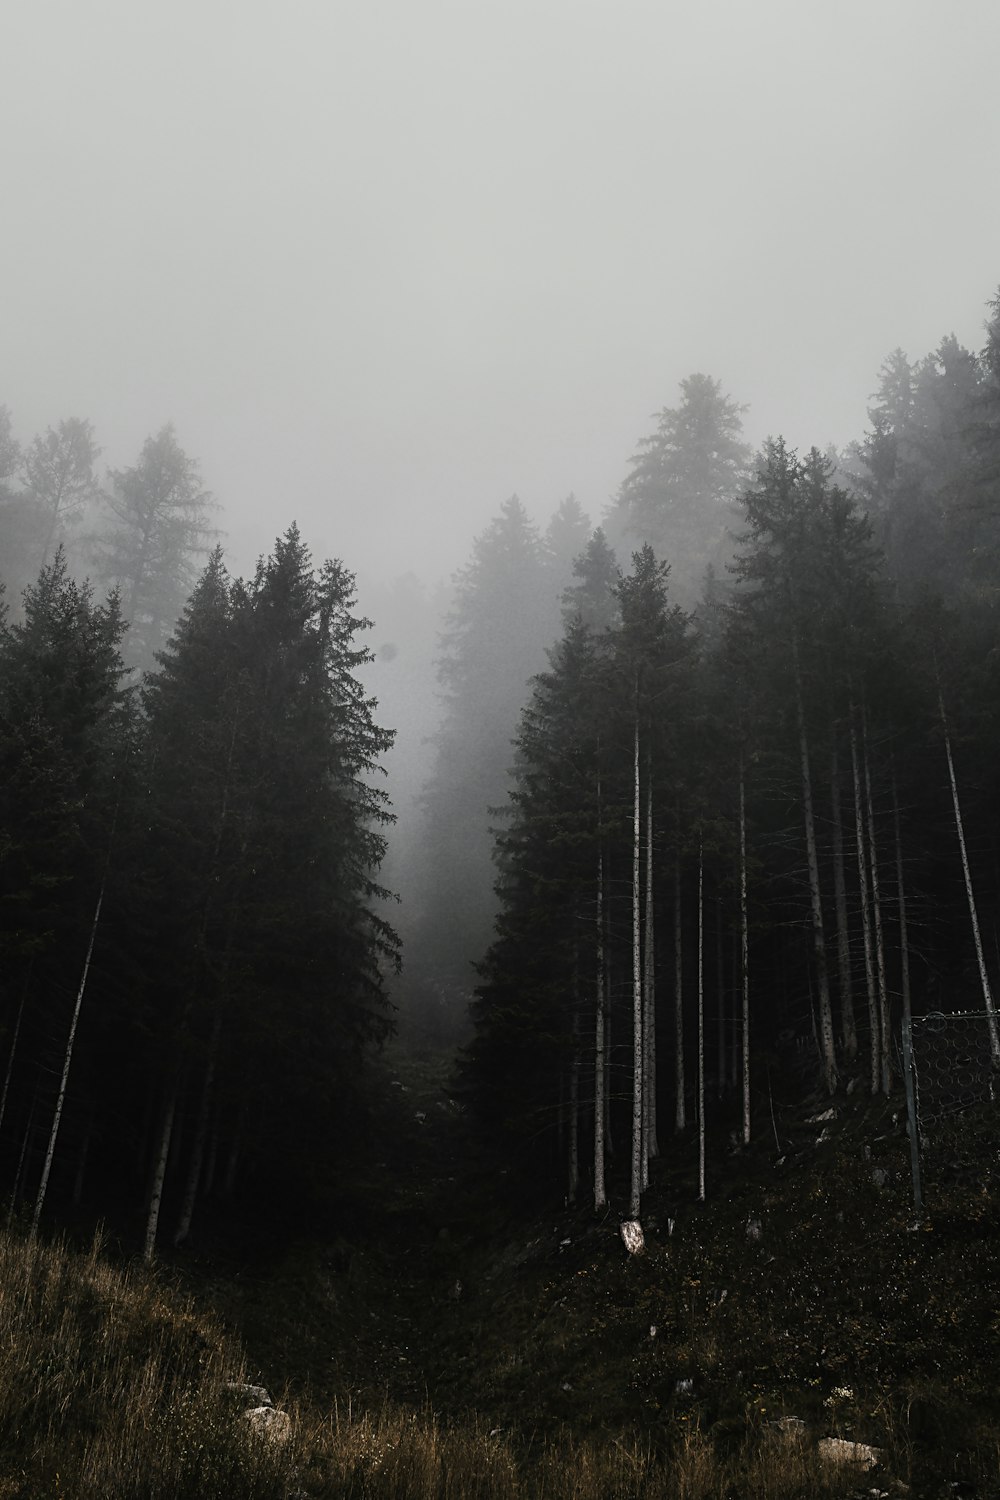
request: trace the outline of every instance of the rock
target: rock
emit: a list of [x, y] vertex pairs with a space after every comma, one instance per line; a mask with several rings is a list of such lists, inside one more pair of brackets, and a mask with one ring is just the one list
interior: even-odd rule
[[807, 1423], [801, 1418], [794, 1415], [786, 1415], [767, 1423], [767, 1429], [772, 1436], [786, 1442], [799, 1441], [804, 1439], [807, 1429]]
[[291, 1419], [288, 1413], [269, 1405], [263, 1405], [249, 1409], [244, 1415], [255, 1434], [275, 1444], [282, 1444], [288, 1441], [291, 1436]]
[[824, 1461], [842, 1465], [853, 1464], [866, 1471], [873, 1468], [881, 1461], [881, 1451], [871, 1446], [835, 1437], [828, 1437], [820, 1440], [818, 1446], [819, 1455]]
[[888, 1180], [888, 1173], [883, 1167], [875, 1167], [871, 1173], [871, 1181], [876, 1188], [881, 1189], [885, 1187]]
[[631, 1220], [622, 1222], [620, 1229], [621, 1238], [629, 1255], [642, 1255], [645, 1250], [644, 1234], [641, 1224], [638, 1220]]
[[273, 1408], [274, 1404], [272, 1399], [266, 1388], [260, 1385], [237, 1382], [225, 1382], [224, 1389], [231, 1394], [236, 1402], [245, 1409]]

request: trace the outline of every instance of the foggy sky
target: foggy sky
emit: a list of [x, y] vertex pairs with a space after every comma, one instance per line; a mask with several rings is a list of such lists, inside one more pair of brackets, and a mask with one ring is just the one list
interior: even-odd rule
[[170, 419], [222, 504], [235, 566], [243, 570], [294, 515], [317, 552], [338, 554], [362, 573], [447, 575], [466, 558], [472, 538], [513, 491], [543, 517], [571, 490], [596, 519], [624, 475], [629, 455], [688, 373], [704, 370], [744, 403], [751, 440], [781, 431], [798, 447], [859, 437], [881, 360], [898, 344], [918, 358], [949, 332], [980, 348], [986, 301], [1000, 284], [1000, 113], [996, 91], [1000, 12], [995, 0], [728, 0], [487, 0], [161, 0], [14, 0], [4, 8], [3, 181], [0, 199], [1, 395], [23, 440], [64, 416], [90, 417], [112, 466], [132, 464], [145, 437]]

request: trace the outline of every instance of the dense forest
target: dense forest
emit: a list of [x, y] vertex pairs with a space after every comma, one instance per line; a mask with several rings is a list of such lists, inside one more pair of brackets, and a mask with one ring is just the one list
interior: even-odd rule
[[[0, 429], [0, 955], [0, 1193], [33, 1224], [82, 1213], [115, 1218], [151, 1259], [159, 1243], [183, 1244], [206, 1203], [217, 1222], [262, 1188], [288, 1221], [322, 1221], [375, 1093], [365, 1066], [398, 1023], [461, 1045], [454, 1091], [518, 1198], [614, 1202], [636, 1219], [654, 1160], [678, 1132], [697, 1140], [699, 1195], [705, 1196], [721, 1143], [750, 1142], [775, 1069], [832, 1093], [860, 1065], [872, 1094], [889, 1094], [898, 1079], [900, 1017], [932, 1009], [993, 1009], [1000, 869], [996, 845], [1000, 544], [1000, 297], [979, 353], [948, 339], [916, 363], [897, 350], [883, 363], [865, 434], [843, 451], [793, 452], [779, 437], [751, 452], [738, 403], [709, 375], [691, 374], [638, 450], [597, 528], [571, 495], [540, 531], [516, 496], [505, 502], [455, 579], [437, 643], [437, 694], [426, 779], [405, 797], [411, 832], [394, 850], [391, 776], [392, 650], [378, 663], [345, 561], [315, 562], [293, 523], [246, 579], [227, 572], [215, 503], [169, 425], [147, 440], [134, 467], [99, 474], [97, 436], [86, 419], [67, 419], [21, 447], [5, 410]], [[404, 589], [393, 632], [408, 630]]]

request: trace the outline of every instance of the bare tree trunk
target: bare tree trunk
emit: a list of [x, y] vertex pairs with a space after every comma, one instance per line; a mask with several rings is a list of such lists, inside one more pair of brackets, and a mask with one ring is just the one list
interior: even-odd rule
[[831, 748], [831, 789], [833, 866], [837, 935], [838, 963], [838, 981], [842, 1044], [845, 1057], [851, 1061], [857, 1056], [858, 1042], [852, 990], [850, 942], [844, 861], [844, 850], [839, 763], [836, 739]]
[[911, 1002], [907, 916], [900, 825], [900, 816], [894, 763], [891, 770], [894, 822], [898, 913], [900, 932], [900, 959], [902, 1006], [904, 1022], [909, 1026], [912, 1011]]
[[569, 1125], [567, 1199], [568, 1204], [576, 1205], [579, 1186], [580, 1082], [581, 1062], [580, 1031], [580, 994], [578, 940], [575, 926], [574, 935], [573, 982], [572, 1003], [572, 1050], [569, 1083]]
[[837, 1075], [831, 1002], [816, 840], [809, 752], [797, 644], [793, 638], [795, 695], [798, 727], [803, 809], [811, 903], [812, 927], [819, 996], [819, 1030], [821, 1070], [825, 1087], [831, 1095], [836, 1089]]
[[854, 708], [850, 705], [850, 742], [855, 813], [855, 828], [867, 994], [870, 1032], [870, 1087], [873, 1095], [879, 1091], [882, 1072], [881, 1060], [883, 1043], [880, 1012], [877, 1003], [874, 956], [872, 936], [863, 807]]
[[105, 892], [106, 874], [101, 886], [92, 921], [88, 945], [71, 1021], [70, 1029], [64, 1054], [62, 1073], [30, 1231], [32, 1238], [36, 1235], [46, 1195], [64, 1104], [77, 1027], [87, 982]]
[[863, 705], [861, 711], [862, 753], [864, 777], [866, 820], [872, 888], [872, 904], [874, 920], [876, 962], [879, 1004], [880, 1029], [882, 1038], [880, 1079], [883, 1095], [888, 1096], [891, 1090], [891, 1073], [890, 1042], [891, 1034], [879, 876], [867, 734], [866, 713]]
[[26, 1161], [35, 1132], [35, 1117], [38, 1100], [38, 1081], [37, 1073], [27, 1121], [22, 1139], [20, 1151], [6, 1219], [6, 1227], [10, 1229], [20, 1192]]
[[207, 1199], [211, 1197], [214, 1187], [219, 1147], [219, 1133], [217, 1119], [216, 1123], [211, 1132], [209, 1148], [204, 1179], [203, 1197]]
[[944, 704], [943, 695], [939, 685], [938, 702], [943, 730], [956, 827], [960, 848], [965, 886], [984, 1002], [984, 1007], [987, 1012], [992, 1056], [995, 1062], [1000, 1062], [1000, 1032], [998, 1028], [995, 1007], [987, 971], [968, 857], [952, 752], [949, 727]]
[[[596, 902], [596, 1004], [595, 1029], [594, 1127], [594, 1207], [597, 1212], [606, 1206], [605, 1160], [606, 1076], [605, 1030], [606, 1022], [605, 987], [604, 890], [603, 849], [598, 851]], [[597, 798], [600, 805], [600, 789]]]
[[702, 838], [699, 839], [698, 888], [698, 951], [697, 974], [698, 1006], [698, 1111], [699, 1133], [699, 1201], [705, 1202], [705, 1037], [704, 1014], [704, 912], [703, 887], [704, 867]]
[[640, 821], [639, 726], [637, 709], [634, 724], [633, 768], [632, 949], [633, 1035], [632, 1153], [631, 1160], [630, 1219], [639, 1220], [642, 1177], [643, 1108], [643, 1004], [641, 958]]
[[645, 1060], [644, 1102], [645, 1122], [645, 1156], [644, 1179], [648, 1186], [648, 1160], [659, 1156], [657, 1128], [656, 1073], [657, 1068], [655, 1000], [655, 942], [653, 820], [653, 789], [651, 759], [647, 753], [646, 848], [645, 934], [644, 963], [644, 1026]]
[[5, 1116], [8, 1096], [25, 1005], [33, 969], [34, 960], [29, 961], [29, 967], [22, 990], [6, 1068], [2, 1094], [0, 1098], [0, 1128]]
[[93, 1123], [91, 1120], [83, 1133], [78, 1154], [71, 1201], [74, 1208], [78, 1208], [82, 1200], [86, 1169], [91, 1139], [93, 1131]]
[[748, 1145], [751, 1137], [750, 1091], [750, 1025], [748, 937], [749, 932], [748, 911], [746, 841], [745, 784], [744, 759], [741, 752], [739, 763], [739, 875], [740, 897], [740, 979], [742, 1026], [742, 1077], [743, 1137], [744, 1145]]
[[221, 1013], [217, 1013], [214, 1019], [195, 1129], [195, 1133], [179, 1218], [173, 1241], [175, 1247], [179, 1246], [189, 1234], [202, 1171], [210, 1117], [218, 1050], [221, 1033], [222, 1020]]
[[174, 1083], [165, 1104], [156, 1155], [154, 1163], [149, 1197], [143, 1257], [145, 1263], [149, 1265], [153, 1261], [164, 1182], [170, 1150], [177, 1099], [177, 1089]]
[[723, 931], [723, 911], [721, 899], [717, 897], [715, 905], [715, 957], [718, 1031], [717, 1038], [717, 1098], [721, 1100], [725, 1095], [727, 1058], [726, 1037], [726, 994]]
[[681, 860], [679, 849], [675, 852], [674, 873], [674, 1055], [675, 1116], [675, 1130], [679, 1132], [686, 1128], [683, 1002], [683, 955], [681, 877]]

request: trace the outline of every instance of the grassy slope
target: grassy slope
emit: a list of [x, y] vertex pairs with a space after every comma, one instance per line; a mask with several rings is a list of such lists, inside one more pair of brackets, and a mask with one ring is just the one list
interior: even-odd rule
[[[931, 1199], [936, 1214], [918, 1231], [911, 1224], [906, 1142], [896, 1105], [872, 1104], [856, 1089], [827, 1125], [807, 1121], [825, 1105], [775, 1107], [780, 1154], [772, 1135], [743, 1153], [712, 1141], [708, 1204], [696, 1205], [691, 1142], [668, 1142], [644, 1207], [649, 1253], [631, 1261], [622, 1250], [614, 1211], [597, 1221], [584, 1207], [556, 1211], [527, 1225], [502, 1217], [495, 1188], [443, 1093], [440, 1067], [396, 1058], [398, 1087], [388, 1086], [383, 1134], [356, 1197], [374, 1196], [378, 1211], [335, 1243], [302, 1243], [276, 1257], [236, 1261], [186, 1255], [154, 1276], [112, 1270], [101, 1257], [3, 1241], [0, 1271], [0, 1495], [14, 1500], [101, 1495], [111, 1500], [366, 1496], [374, 1500], [612, 1500], [734, 1500], [909, 1491], [914, 1497], [996, 1493], [1000, 1464], [998, 1317], [1000, 1230], [997, 1198], [974, 1180]], [[281, 1395], [296, 1419], [296, 1443], [279, 1455], [251, 1442], [225, 1397], [225, 1381], [243, 1374], [242, 1338], [250, 1355], [245, 1371]], [[874, 1476], [821, 1468], [811, 1439], [835, 1433], [882, 1447], [886, 1463]], [[785, 1414], [805, 1419], [811, 1441], [786, 1444], [768, 1424]]]
[[[744, 1153], [712, 1141], [708, 1202], [697, 1206], [692, 1142], [667, 1142], [644, 1207], [650, 1253], [633, 1261], [623, 1253], [614, 1211], [598, 1221], [584, 1208], [556, 1211], [529, 1225], [501, 1221], [432, 1065], [395, 1060], [406, 1089], [391, 1088], [384, 1154], [372, 1169], [382, 1217], [360, 1244], [301, 1245], [258, 1277], [214, 1289], [268, 1371], [291, 1381], [322, 1406], [348, 1398], [370, 1409], [387, 1398], [410, 1409], [427, 1403], [445, 1421], [478, 1421], [494, 1432], [594, 1438], [605, 1448], [625, 1436], [668, 1456], [694, 1432], [707, 1436], [721, 1461], [783, 1414], [802, 1417], [813, 1435], [838, 1434], [883, 1447], [889, 1471], [922, 1493], [937, 1494], [945, 1481], [1000, 1474], [1000, 1417], [993, 1394], [1000, 1386], [1000, 1201], [972, 1184], [931, 1201], [937, 1215], [913, 1229], [903, 1106], [869, 1101], [860, 1087], [838, 1102], [835, 1121], [808, 1124], [827, 1102], [775, 1108], [780, 1154], [767, 1117], [767, 1138]], [[748, 1237], [748, 1220], [760, 1220], [760, 1241]]]

